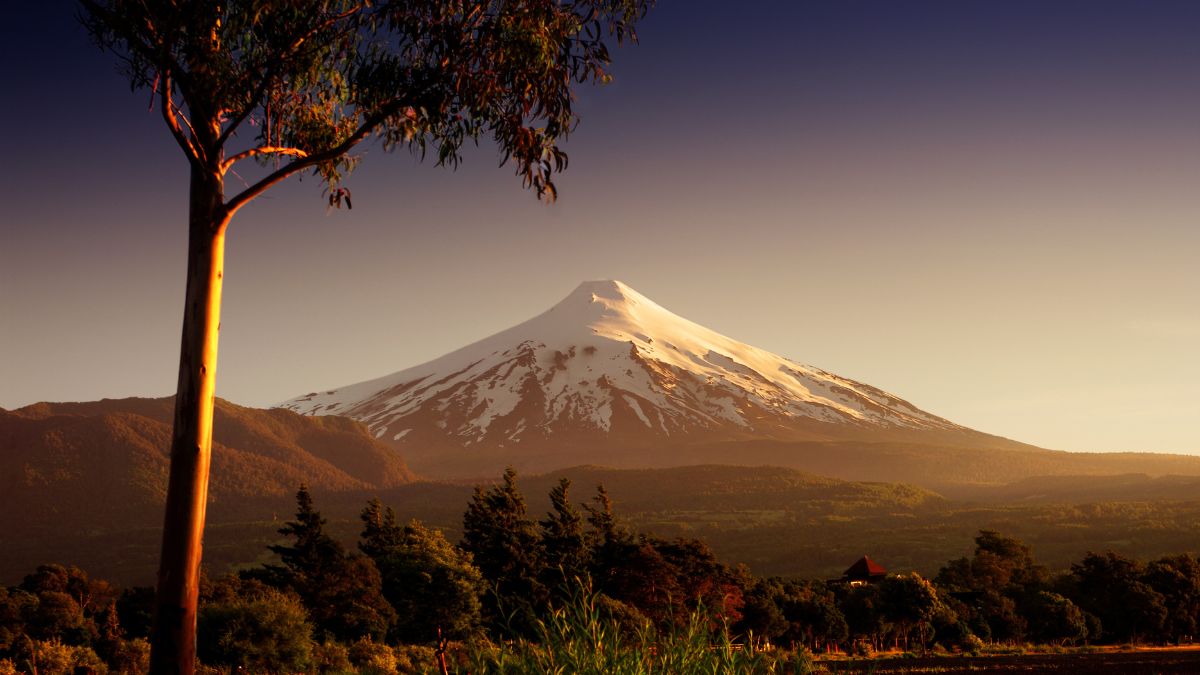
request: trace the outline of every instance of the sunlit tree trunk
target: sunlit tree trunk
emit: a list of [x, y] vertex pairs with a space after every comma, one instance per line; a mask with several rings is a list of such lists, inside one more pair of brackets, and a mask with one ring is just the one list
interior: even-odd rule
[[167, 498], [152, 638], [151, 673], [159, 674], [194, 672], [198, 582], [210, 466], [225, 232], [228, 219], [223, 202], [223, 183], [219, 173], [194, 165], [191, 173], [187, 280]]

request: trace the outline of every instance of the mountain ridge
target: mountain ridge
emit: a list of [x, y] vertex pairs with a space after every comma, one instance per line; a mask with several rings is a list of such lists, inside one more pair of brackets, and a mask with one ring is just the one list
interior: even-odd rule
[[[165, 495], [173, 409], [173, 397], [110, 399], [95, 402], [39, 403], [14, 410], [0, 411], [0, 511], [18, 503], [24, 510], [35, 504], [51, 513], [76, 508], [113, 509], [113, 516], [143, 522], [143, 511], [154, 510], [152, 523], [161, 518], [158, 507]], [[281, 409], [257, 410], [217, 399], [214, 408], [213, 467], [209, 498], [214, 502], [266, 494], [289, 495], [303, 482], [324, 491], [391, 487], [412, 481], [415, 477], [395, 451], [370, 437], [362, 425], [345, 417], [307, 418]], [[9, 524], [21, 528], [22, 518]]]

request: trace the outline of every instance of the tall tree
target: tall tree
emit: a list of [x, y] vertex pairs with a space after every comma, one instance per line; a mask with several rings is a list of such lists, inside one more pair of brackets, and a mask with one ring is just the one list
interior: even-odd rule
[[372, 559], [359, 555], [347, 555], [343, 546], [324, 531], [325, 520], [315, 508], [307, 488], [303, 486], [298, 490], [296, 519], [287, 523], [279, 532], [296, 540], [291, 545], [271, 545], [270, 550], [279, 556], [283, 564], [266, 566], [262, 574], [247, 573], [251, 577], [261, 576], [270, 584], [296, 593], [302, 600], [320, 633], [351, 641], [360, 637], [383, 638], [395, 620], [395, 611], [383, 596], [381, 576]]
[[294, 520], [288, 522], [278, 530], [279, 534], [294, 538], [294, 542], [288, 545], [269, 545], [268, 549], [280, 557], [283, 566], [268, 565], [267, 569], [274, 573], [279, 581], [277, 585], [291, 586], [295, 590], [302, 593], [302, 589], [312, 584], [314, 579], [319, 577], [323, 570], [333, 566], [336, 560], [344, 555], [344, 548], [323, 530], [326, 521], [316, 509], [307, 485], [301, 485], [296, 494], [297, 508]]
[[364, 528], [359, 547], [370, 556], [380, 571], [384, 597], [396, 609], [397, 618], [389, 638], [406, 643], [429, 643], [436, 640], [440, 631], [447, 638], [460, 639], [468, 636], [479, 626], [481, 611], [480, 597], [483, 591], [482, 575], [472, 562], [471, 555], [450, 543], [439, 530], [427, 528], [414, 519], [402, 527], [394, 526], [394, 514], [389, 507], [380, 520], [373, 518], [379, 512], [377, 502], [371, 502], [363, 512]]
[[1195, 635], [1200, 627], [1200, 562], [1192, 553], [1161, 558], [1148, 564], [1143, 579], [1153, 590], [1163, 596], [1168, 613], [1164, 627], [1164, 634], [1178, 643], [1183, 637]]
[[515, 471], [510, 467], [504, 473], [502, 483], [487, 490], [477, 487], [465, 513], [462, 548], [473, 555], [475, 563], [487, 581], [494, 585], [496, 598], [488, 598], [487, 608], [499, 627], [522, 631], [532, 628], [534, 610], [546, 602], [546, 589], [540, 580], [542, 565], [542, 552], [536, 523], [528, 517], [524, 497], [517, 485]]
[[[330, 204], [350, 206], [350, 194], [341, 182], [357, 161], [349, 153], [368, 138], [380, 138], [385, 148], [407, 147], [422, 155], [432, 149], [439, 164], [457, 165], [463, 143], [489, 134], [527, 187], [550, 200], [556, 195], [551, 175], [565, 168], [568, 159], [558, 145], [577, 123], [572, 94], [575, 85], [608, 80], [609, 42], [633, 38], [633, 26], [653, 0], [186, 0], [81, 0], [85, 23], [99, 45], [118, 56], [133, 87], [151, 89], [166, 125], [190, 166], [188, 264], [168, 490], [151, 664], [152, 672], [193, 672], [196, 606], [211, 449], [225, 234], [237, 211], [279, 182], [312, 171], [325, 183]], [[226, 196], [225, 175], [247, 161], [266, 167], [242, 191]]]
[[1142, 580], [1146, 568], [1139, 562], [1110, 551], [1103, 555], [1090, 552], [1078, 563], [1072, 565], [1070, 577], [1066, 580], [1066, 595], [1082, 609], [1099, 617], [1104, 630], [1104, 637], [1110, 640], [1137, 641], [1147, 636], [1159, 634], [1168, 616], [1164, 596]]
[[[907, 648], [911, 630], [931, 621], [942, 607], [936, 591], [931, 583], [915, 572], [907, 575], [893, 575], [886, 578], [879, 584], [882, 616], [894, 626], [897, 640], [903, 639]], [[925, 641], [922, 634], [922, 647]]]
[[361, 551], [378, 563], [381, 558], [402, 544], [404, 540], [404, 531], [398, 524], [395, 512], [390, 506], [385, 509], [378, 498], [372, 498], [360, 514], [360, 518], [363, 522], [364, 526], [358, 546]]
[[569, 493], [571, 481], [565, 477], [550, 491], [551, 511], [539, 522], [544, 556], [544, 581], [548, 587], [562, 591], [561, 597], [567, 597], [567, 586], [586, 575], [588, 558], [585, 538], [582, 526], [583, 519], [577, 508], [570, 502]]
[[614, 513], [612, 500], [603, 484], [597, 486], [597, 492], [590, 504], [584, 504], [584, 509], [588, 514], [586, 519], [590, 528], [584, 535], [590, 558], [588, 571], [599, 589], [607, 592], [623, 562], [637, 545], [631, 533], [620, 525]]

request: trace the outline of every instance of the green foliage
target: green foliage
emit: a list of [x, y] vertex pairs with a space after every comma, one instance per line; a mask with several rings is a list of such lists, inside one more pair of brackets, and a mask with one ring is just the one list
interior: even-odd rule
[[139, 637], [131, 640], [122, 641], [104, 658], [113, 671], [121, 673], [144, 673], [149, 671], [150, 645], [147, 639]]
[[482, 575], [472, 562], [470, 554], [452, 545], [440, 531], [427, 528], [415, 520], [403, 527], [388, 528], [388, 534], [384, 537], [367, 518], [374, 506], [368, 505], [363, 518], [368, 521], [360, 547], [371, 554], [382, 575], [382, 589], [384, 596], [396, 611], [396, 620], [390, 632], [391, 639], [407, 643], [430, 643], [437, 640], [439, 628], [446, 639], [466, 637], [478, 630], [481, 614], [480, 597], [484, 590]]
[[[400, 526], [393, 511], [374, 499], [361, 512], [360, 550], [372, 556], [351, 556], [333, 539], [306, 489], [297, 496], [297, 517], [282, 529], [293, 544], [274, 547], [286, 563], [203, 585], [202, 646], [208, 665], [283, 670], [302, 667], [324, 673], [369, 672], [431, 672], [436, 659], [431, 644], [439, 624], [448, 638], [465, 637], [468, 648], [452, 648], [449, 661], [475, 672], [541, 672], [541, 668], [604, 672], [646, 672], [805, 672], [812, 666], [808, 648], [820, 650], [836, 644], [848, 652], [867, 654], [901, 644], [918, 652], [933, 647], [969, 653], [1054, 652], [1083, 641], [1184, 640], [1200, 619], [1200, 564], [1192, 554], [1163, 557], [1146, 564], [1112, 553], [1086, 555], [1066, 575], [1051, 581], [1027, 544], [992, 530], [978, 533], [974, 555], [947, 562], [933, 585], [918, 574], [891, 575], [878, 584], [858, 586], [777, 578], [757, 579], [720, 563], [712, 551], [695, 539], [666, 540], [634, 532], [619, 524], [603, 488], [588, 509], [588, 531], [567, 498], [569, 485], [560, 480], [550, 492], [550, 511], [539, 525], [527, 518], [524, 499], [511, 469], [499, 485], [478, 491], [464, 518], [495, 570], [547, 573], [528, 552], [548, 550], [547, 540], [574, 542], [563, 549], [581, 554], [584, 568], [606, 571], [593, 587], [587, 574], [569, 580], [536, 603], [525, 597], [519, 631], [503, 624], [512, 595], [502, 597], [489, 636], [479, 624], [483, 578], [468, 552], [449, 543], [440, 531], [414, 521]], [[137, 624], [147, 602], [143, 591], [120, 591], [75, 569], [44, 565], [17, 587], [0, 588], [0, 656], [21, 668], [44, 651], [48, 665], [94, 661], [116, 672], [144, 669], [147, 645], [125, 627]], [[735, 643], [801, 646], [800, 652], [763, 655]], [[382, 616], [370, 604], [385, 606], [386, 623], [353, 623], [353, 617]], [[322, 629], [306, 622], [323, 612], [340, 614]], [[511, 640], [503, 646], [490, 645], [488, 638]], [[1026, 638], [1049, 644], [1043, 647], [1024, 645]], [[690, 661], [714, 670], [688, 670]], [[395, 642], [425, 642], [401, 648]], [[314, 630], [324, 642], [312, 643]]]
[[837, 605], [833, 594], [821, 582], [780, 582], [778, 599], [787, 628], [775, 638], [783, 644], [802, 644], [814, 649], [823, 648], [832, 643], [836, 644], [846, 639], [849, 633], [849, 627], [844, 615]]
[[396, 672], [398, 663], [395, 654], [389, 646], [383, 643], [378, 643], [366, 638], [362, 638], [349, 647], [349, 659], [355, 670], [363, 675], [390, 675]]
[[880, 610], [884, 619], [895, 626], [900, 637], [907, 643], [912, 629], [917, 628], [920, 634], [920, 644], [924, 647], [929, 637], [927, 631], [934, 618], [945, 609], [933, 585], [917, 573], [905, 575], [892, 575], [887, 577], [879, 584], [880, 592]]
[[313, 653], [312, 628], [301, 600], [294, 595], [255, 583], [242, 583], [229, 578], [226, 588], [218, 594], [216, 599], [205, 604], [198, 614], [197, 645], [198, 658], [207, 664], [246, 669], [253, 672], [276, 673], [293, 672], [311, 667]]
[[1028, 618], [1030, 636], [1034, 641], [1042, 643], [1069, 644], [1078, 643], [1088, 637], [1088, 626], [1083, 612], [1070, 600], [1059, 594], [1041, 590], [1031, 600], [1025, 603], [1023, 615]]
[[951, 562], [939, 572], [936, 581], [941, 586], [958, 590], [979, 592], [991, 590], [1010, 594], [1035, 591], [1048, 583], [1049, 574], [1045, 568], [1035, 563], [1031, 547], [1017, 539], [1004, 536], [992, 530], [982, 530], [975, 539], [976, 549], [972, 559], [962, 558]]
[[117, 594], [107, 582], [90, 580], [87, 574], [75, 567], [68, 568], [60, 565], [43, 565], [23, 580], [20, 589], [33, 597], [22, 602], [22, 613], [26, 631], [31, 635], [45, 640], [56, 639], [71, 645], [90, 645], [100, 637], [98, 619], [102, 620]]
[[883, 620], [882, 601], [879, 585], [865, 585], [849, 588], [842, 599], [841, 608], [851, 634], [858, 636], [870, 643], [871, 648], [877, 650], [880, 645], [880, 639], [885, 630]]
[[541, 581], [542, 559], [541, 540], [535, 523], [527, 517], [525, 500], [517, 485], [515, 471], [511, 467], [504, 473], [502, 483], [486, 490], [478, 486], [464, 515], [462, 548], [471, 554], [483, 577], [495, 587], [495, 602], [488, 607], [493, 619], [516, 631], [526, 631], [531, 628], [536, 609], [545, 605], [548, 593]]
[[384, 508], [379, 498], [372, 498], [359, 516], [364, 525], [360, 537], [359, 549], [366, 555], [377, 561], [400, 545], [403, 538], [403, 533], [397, 521], [395, 511], [390, 507]]
[[1067, 593], [1080, 607], [1098, 617], [1104, 629], [1104, 637], [1109, 640], [1135, 642], [1160, 635], [1169, 615], [1164, 596], [1142, 580], [1145, 570], [1141, 562], [1110, 552], [1103, 555], [1090, 552], [1079, 563], [1072, 565], [1070, 577], [1064, 581]]
[[1146, 568], [1143, 580], [1156, 592], [1162, 596], [1163, 602], [1167, 609], [1164, 625], [1164, 633], [1178, 641], [1184, 636], [1195, 636], [1200, 629], [1200, 562], [1192, 553], [1165, 557], [1151, 562]]
[[393, 649], [396, 660], [397, 672], [408, 674], [437, 672], [435, 668], [437, 663], [437, 653], [434, 648], [426, 645], [403, 645], [396, 645]]
[[744, 635], [750, 634], [777, 643], [792, 626], [782, 609], [784, 591], [782, 582], [777, 578], [755, 580], [745, 591], [743, 597], [742, 618], [736, 625], [737, 633]]
[[327, 675], [340, 675], [354, 673], [353, 666], [350, 660], [349, 650], [346, 646], [334, 641], [328, 640], [314, 645], [312, 661], [317, 672]]
[[550, 493], [551, 512], [539, 523], [544, 566], [543, 583], [550, 589], [558, 588], [587, 573], [589, 553], [583, 530], [583, 518], [569, 499], [570, 479], [563, 477]]
[[91, 672], [101, 675], [108, 672], [108, 667], [90, 647], [65, 644], [57, 639], [30, 641], [18, 653], [17, 665], [20, 669], [29, 672], [35, 672], [39, 675], [71, 675], [76, 672]]
[[660, 627], [684, 623], [698, 606], [706, 606], [717, 619], [734, 624], [741, 619], [742, 588], [748, 581], [741, 572], [722, 564], [704, 543], [694, 539], [679, 539], [668, 541], [642, 535], [635, 539], [613, 542], [602, 550], [604, 557], [594, 560], [592, 567], [601, 573], [596, 585], [601, 592], [636, 609]]
[[291, 545], [274, 545], [267, 547], [281, 559], [283, 567], [268, 567], [278, 573], [287, 584], [298, 590], [316, 583], [324, 569], [334, 565], [345, 555], [342, 546], [324, 531], [326, 521], [316, 509], [307, 485], [301, 485], [296, 495], [297, 509], [294, 521], [290, 521], [278, 530], [280, 534], [296, 539]]
[[269, 565], [261, 571], [250, 571], [246, 576], [262, 579], [279, 588], [295, 592], [302, 600], [319, 632], [345, 640], [352, 640], [364, 636], [382, 639], [396, 621], [396, 612], [383, 596], [381, 573], [370, 558], [347, 554], [342, 545], [324, 531], [325, 520], [315, 508], [306, 486], [301, 486], [297, 494], [296, 519], [287, 523], [279, 532], [294, 539], [292, 545], [272, 545], [269, 549], [279, 556], [284, 565]]
[[701, 609], [691, 613], [687, 622], [660, 632], [648, 623], [643, 623], [632, 637], [622, 629], [619, 622], [608, 610], [600, 595], [584, 582], [572, 591], [566, 604], [555, 608], [536, 622], [533, 637], [498, 646], [477, 646], [469, 655], [468, 671], [478, 675], [520, 673], [576, 673], [580, 675], [638, 675], [654, 673], [811, 673], [811, 659], [788, 654], [782, 659], [747, 649], [733, 642], [722, 624]]

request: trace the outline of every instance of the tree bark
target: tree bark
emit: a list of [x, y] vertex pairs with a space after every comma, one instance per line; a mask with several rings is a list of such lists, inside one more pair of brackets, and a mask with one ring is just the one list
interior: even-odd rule
[[187, 280], [166, 505], [154, 621], [150, 673], [192, 675], [195, 665], [195, 637], [202, 538], [205, 519], [211, 450], [225, 233], [229, 218], [223, 203], [223, 185], [220, 173], [195, 166], [191, 170]]

